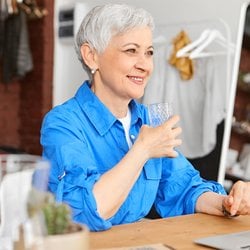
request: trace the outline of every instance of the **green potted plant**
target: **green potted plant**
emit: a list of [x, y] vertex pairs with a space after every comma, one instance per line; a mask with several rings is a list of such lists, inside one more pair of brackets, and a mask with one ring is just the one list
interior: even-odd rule
[[[89, 248], [88, 243], [88, 230], [86, 226], [74, 223], [71, 219], [71, 209], [67, 204], [63, 203], [56, 203], [54, 197], [51, 193], [47, 192], [42, 192], [37, 190], [33, 188], [30, 193], [27, 203], [27, 209], [29, 218], [34, 222], [32, 223], [37, 225], [33, 228], [38, 227], [42, 235], [43, 235], [42, 239], [43, 249], [50, 250], [57, 250], [55, 249], [66, 250], [70, 249], [79, 250], [84, 250]], [[34, 250], [36, 249], [34, 246]]]

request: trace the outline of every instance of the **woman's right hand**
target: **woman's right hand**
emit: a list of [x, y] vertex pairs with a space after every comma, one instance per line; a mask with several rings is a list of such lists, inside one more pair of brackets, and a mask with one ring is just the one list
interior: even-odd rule
[[180, 146], [182, 141], [176, 137], [179, 136], [182, 130], [177, 124], [180, 119], [178, 115], [174, 115], [164, 123], [157, 127], [151, 127], [147, 125], [142, 126], [138, 137], [135, 144], [140, 145], [142, 150], [144, 151], [145, 155], [149, 160], [149, 158], [170, 157], [175, 157], [179, 154], [175, 151], [175, 147]]

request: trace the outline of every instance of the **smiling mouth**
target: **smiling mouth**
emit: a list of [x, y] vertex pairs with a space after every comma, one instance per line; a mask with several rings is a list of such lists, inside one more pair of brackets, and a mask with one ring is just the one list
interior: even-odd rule
[[142, 77], [128, 76], [129, 79], [134, 82], [138, 84], [143, 84], [143, 82], [144, 78]]

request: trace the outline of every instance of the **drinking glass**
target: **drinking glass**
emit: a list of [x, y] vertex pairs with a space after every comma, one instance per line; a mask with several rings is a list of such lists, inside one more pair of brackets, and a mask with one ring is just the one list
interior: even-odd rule
[[15, 243], [19, 242], [20, 238], [20, 227], [23, 226], [28, 219], [27, 203], [31, 189], [35, 189], [39, 192], [46, 192], [47, 190], [50, 165], [49, 162], [38, 156], [26, 154], [7, 154], [5, 155], [0, 155], [0, 250], [9, 250], [14, 248]]
[[148, 106], [148, 110], [150, 125], [153, 127], [159, 126], [160, 125], [169, 119], [173, 114], [173, 108], [172, 103], [168, 102], [163, 102], [165, 103], [157, 103], [149, 104]]

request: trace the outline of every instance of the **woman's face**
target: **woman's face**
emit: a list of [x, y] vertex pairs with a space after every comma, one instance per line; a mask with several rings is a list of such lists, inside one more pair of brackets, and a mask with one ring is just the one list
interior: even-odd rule
[[152, 34], [151, 28], [146, 27], [139, 28], [135, 28], [121, 35], [113, 36], [109, 44], [103, 53], [97, 55], [98, 70], [94, 79], [96, 94], [103, 100], [112, 98], [113, 101], [119, 99], [119, 101], [128, 101], [142, 97], [147, 82], [153, 70], [153, 57]]

